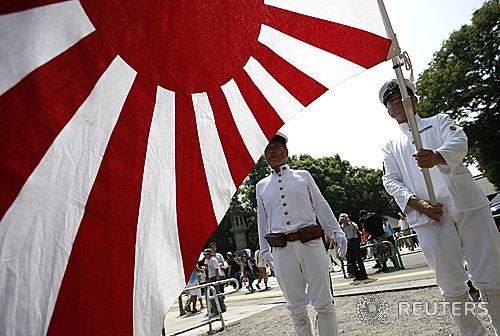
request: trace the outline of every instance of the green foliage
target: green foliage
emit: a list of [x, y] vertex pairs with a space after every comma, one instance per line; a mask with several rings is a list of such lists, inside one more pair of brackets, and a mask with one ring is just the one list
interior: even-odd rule
[[248, 214], [252, 215], [256, 213], [257, 207], [255, 193], [255, 187], [258, 182], [269, 174], [270, 171], [266, 162], [263, 156], [257, 161], [257, 162], [253, 169], [240, 187], [242, 195], [242, 204], [245, 210], [249, 212]]
[[464, 127], [469, 139], [469, 154], [467, 158], [469, 162], [476, 160], [489, 180], [500, 188], [500, 78], [499, 74], [500, 68], [500, 5], [499, 0], [489, 0], [484, 3], [482, 7], [473, 14], [471, 25], [463, 25], [459, 30], [452, 33], [439, 51], [435, 53], [429, 68], [422, 73], [417, 83], [417, 93], [420, 97], [418, 111], [421, 116], [430, 116], [441, 112], [449, 114], [457, 123]]
[[[353, 167], [347, 160], [341, 160], [338, 155], [316, 159], [308, 155], [290, 156], [289, 162], [292, 169], [303, 169], [310, 172], [323, 195], [336, 215], [342, 212], [348, 212], [355, 220], [360, 209], [367, 209], [381, 213], [388, 214], [397, 213], [398, 209], [392, 199], [385, 191], [382, 184], [382, 171], [363, 167]], [[255, 186], [257, 182], [269, 174], [269, 169], [262, 157], [241, 187], [243, 205], [249, 217], [254, 219], [256, 212]]]

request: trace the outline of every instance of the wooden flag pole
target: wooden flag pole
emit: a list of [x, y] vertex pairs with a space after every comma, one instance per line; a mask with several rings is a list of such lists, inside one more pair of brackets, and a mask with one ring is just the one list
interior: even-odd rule
[[[419, 150], [423, 148], [414, 113], [411, 100], [409, 96], [405, 81], [401, 67], [403, 64], [402, 59], [403, 59], [398, 42], [387, 13], [383, 0], [377, 0], [383, 20], [386, 31], [392, 42], [390, 54], [392, 55], [393, 68], [394, 68], [399, 85], [402, 98], [402, 102], [406, 113], [407, 118], [413, 137], [416, 150]], [[429, 198], [430, 203], [435, 206], [437, 203], [435, 194], [429, 170], [426, 168], [422, 168], [421, 170], [423, 174]]]

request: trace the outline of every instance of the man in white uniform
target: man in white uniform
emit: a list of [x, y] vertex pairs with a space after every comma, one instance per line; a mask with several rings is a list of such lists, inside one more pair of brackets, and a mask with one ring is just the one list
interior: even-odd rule
[[[329, 261], [322, 241], [323, 231], [335, 241], [339, 247], [341, 256], [346, 255], [347, 243], [345, 236], [328, 204], [322, 195], [309, 172], [302, 170], [291, 170], [287, 164], [288, 152], [286, 147], [287, 137], [279, 133], [271, 139], [264, 153], [267, 162], [271, 168], [271, 174], [259, 182], [256, 187], [257, 210], [260, 250], [260, 254], [273, 266], [295, 328], [296, 336], [312, 336], [311, 323], [306, 310], [306, 305], [311, 302], [317, 313], [319, 336], [333, 336], [338, 334], [338, 330], [334, 303], [330, 292]], [[316, 225], [316, 217], [321, 225]]]
[[[415, 115], [424, 148], [416, 152], [412, 136], [402, 102], [397, 80], [393, 79], [383, 85], [379, 94], [380, 101], [387, 107], [389, 115], [398, 122], [400, 130], [399, 136], [384, 147], [384, 170], [383, 183], [388, 193], [392, 195], [403, 212], [407, 214], [407, 221], [416, 232], [426, 260], [436, 275], [436, 281], [446, 301], [459, 303], [467, 309], [465, 302], [470, 300], [467, 284], [468, 276], [464, 268], [464, 262], [472, 276], [472, 280], [480, 289], [497, 335], [500, 329], [500, 243], [498, 233], [494, 224], [487, 199], [474, 181], [470, 172], [462, 163], [467, 151], [467, 137], [461, 128], [455, 124], [447, 115], [439, 114], [429, 118], [421, 118]], [[464, 309], [460, 313], [454, 310], [453, 319], [461, 335], [483, 335], [485, 331], [476, 316]], [[435, 206], [429, 203], [421, 168], [429, 168], [438, 202]], [[415, 111], [417, 101], [414, 85], [407, 80], [406, 84]]]

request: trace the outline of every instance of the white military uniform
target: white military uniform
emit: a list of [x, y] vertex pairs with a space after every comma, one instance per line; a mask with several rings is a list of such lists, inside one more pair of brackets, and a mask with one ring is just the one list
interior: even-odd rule
[[[489, 300], [488, 309], [498, 334], [500, 319], [500, 245], [499, 236], [490, 212], [487, 199], [463, 163], [467, 150], [467, 136], [447, 115], [439, 114], [430, 118], [421, 118], [416, 114], [417, 123], [423, 147], [440, 153], [447, 163], [429, 169], [438, 202], [444, 205], [444, 214], [439, 223], [407, 205], [409, 198], [413, 195], [421, 199], [429, 199], [421, 171], [412, 155], [415, 151], [412, 134], [407, 123], [398, 124], [401, 131], [398, 138], [388, 143], [384, 149], [384, 170], [383, 183], [388, 193], [394, 197], [399, 206], [407, 215], [408, 223], [417, 233], [425, 258], [436, 275], [436, 281], [444, 297], [449, 301], [461, 301], [468, 300], [467, 274], [464, 268], [464, 260], [475, 284], [481, 289], [483, 299]], [[455, 322], [462, 335], [482, 335], [484, 331], [477, 318], [470, 315], [454, 317]]]
[[293, 321], [296, 334], [302, 336], [312, 335], [310, 321], [305, 307], [310, 301], [317, 312], [319, 332], [321, 336], [330, 336], [338, 334], [335, 309], [330, 291], [329, 262], [325, 248], [320, 238], [304, 243], [298, 241], [288, 242], [285, 247], [273, 247], [271, 256], [270, 247], [264, 236], [268, 233], [291, 233], [315, 223], [317, 218], [327, 235], [337, 240], [341, 240], [345, 236], [328, 204], [322, 195], [309, 172], [302, 170], [291, 170], [287, 164], [280, 166], [278, 174], [273, 170], [269, 176], [261, 180], [256, 186], [257, 210], [260, 250], [260, 254], [273, 263], [277, 278], [284, 295], [289, 313]]

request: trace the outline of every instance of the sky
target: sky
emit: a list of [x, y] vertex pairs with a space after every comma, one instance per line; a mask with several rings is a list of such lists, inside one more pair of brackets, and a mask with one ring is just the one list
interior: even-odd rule
[[[378, 99], [378, 92], [383, 83], [391, 78], [395, 78], [395, 73], [389, 60], [363, 72], [333, 88], [318, 99], [282, 127], [281, 131], [289, 137], [288, 146], [289, 154], [308, 154], [316, 158], [339, 154], [341, 159], [347, 160], [354, 166], [365, 166], [371, 168], [382, 168], [382, 154], [381, 149], [398, 131], [397, 123], [390, 118], [385, 107]], [[440, 49], [443, 43], [453, 31], [458, 30], [462, 25], [470, 23], [473, 12], [483, 4], [483, 0], [384, 0], [385, 5], [395, 33], [402, 51], [407, 51], [412, 63], [416, 80], [419, 74], [425, 70], [432, 59], [433, 54]], [[409, 78], [409, 72], [404, 72], [405, 78]]]

